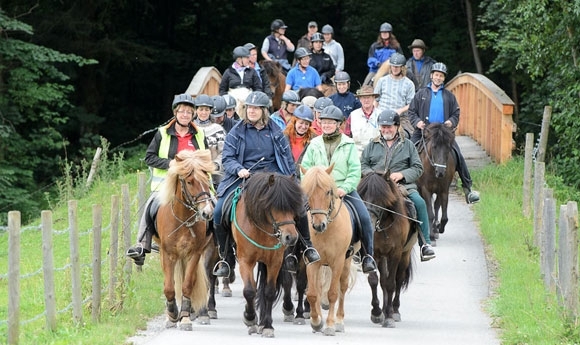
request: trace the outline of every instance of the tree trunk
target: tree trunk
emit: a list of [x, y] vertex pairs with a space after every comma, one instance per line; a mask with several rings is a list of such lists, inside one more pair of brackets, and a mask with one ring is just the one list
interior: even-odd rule
[[468, 29], [469, 36], [473, 54], [473, 57], [476, 68], [477, 73], [483, 74], [483, 69], [481, 61], [477, 47], [477, 43], [475, 33], [472, 10], [471, 1], [469, 0], [465, 0], [465, 6]]

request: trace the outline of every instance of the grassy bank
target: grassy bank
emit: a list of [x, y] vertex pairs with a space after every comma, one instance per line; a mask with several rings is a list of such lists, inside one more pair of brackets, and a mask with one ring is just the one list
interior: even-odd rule
[[[533, 218], [523, 217], [522, 209], [523, 161], [517, 158], [502, 166], [492, 166], [473, 172], [473, 179], [477, 187], [481, 192], [483, 201], [473, 207], [484, 239], [487, 245], [488, 255], [494, 261], [495, 273], [495, 292], [488, 306], [489, 313], [495, 320], [501, 334], [503, 344], [580, 344], [580, 337], [577, 321], [567, 320], [557, 302], [555, 294], [547, 292], [544, 287], [539, 267], [540, 262], [538, 249], [533, 246]], [[555, 193], [558, 197], [557, 204], [564, 204], [577, 194], [567, 189], [556, 178], [548, 177], [548, 186], [556, 189]]]

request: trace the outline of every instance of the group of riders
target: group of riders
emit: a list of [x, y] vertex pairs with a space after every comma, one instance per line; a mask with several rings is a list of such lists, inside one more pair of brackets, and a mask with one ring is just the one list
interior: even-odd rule
[[[355, 93], [350, 92], [350, 75], [338, 68], [331, 57], [333, 73], [317, 75], [319, 79], [335, 84], [337, 92], [327, 97], [323, 95], [302, 97], [288, 85], [283, 95], [281, 109], [272, 109], [272, 92], [257, 62], [257, 47], [250, 43], [233, 49], [234, 63], [224, 72], [218, 95], [176, 95], [172, 103], [172, 120], [159, 128], [146, 151], [145, 161], [152, 170], [151, 195], [144, 208], [136, 244], [128, 249], [126, 254], [138, 265], [143, 265], [146, 254], [155, 249], [155, 218], [159, 204], [157, 192], [168, 170], [175, 162], [175, 155], [182, 150], [210, 150], [216, 169], [213, 179], [217, 200], [214, 211], [213, 228], [221, 259], [214, 271], [215, 276], [228, 277], [235, 265], [235, 251], [224, 215], [228, 212], [228, 197], [255, 172], [265, 171], [300, 177], [299, 165], [305, 168], [320, 165], [333, 168], [331, 173], [336, 183], [338, 196], [352, 203], [360, 221], [357, 237], [361, 240], [361, 268], [364, 273], [376, 271], [376, 264], [373, 258], [373, 225], [368, 211], [355, 189], [363, 174], [374, 173], [388, 174], [389, 178], [406, 189], [406, 194], [415, 206], [421, 229], [419, 239], [421, 260], [426, 261], [436, 257], [430, 242], [429, 222], [425, 200], [418, 194], [416, 182], [424, 171], [415, 144], [421, 140], [423, 129], [430, 123], [442, 123], [449, 127], [456, 128], [459, 121], [459, 107], [454, 95], [443, 87], [448, 67], [425, 56], [425, 43], [416, 39], [410, 47], [413, 51], [410, 65], [401, 58], [400, 46], [393, 47], [392, 25], [384, 22], [380, 27], [379, 39], [370, 47], [368, 60], [369, 74], [362, 87]], [[286, 53], [294, 51], [294, 45], [285, 35], [286, 27], [281, 19], [277, 19], [271, 24], [272, 34], [265, 39], [262, 48], [262, 58], [278, 60], [287, 71], [291, 68]], [[295, 223], [302, 239], [285, 259], [285, 269], [295, 271], [298, 264], [297, 257], [301, 255], [307, 264], [320, 260], [320, 255], [311, 244], [306, 204]], [[378, 98], [397, 99], [397, 89], [373, 88], [373, 84], [385, 84], [379, 79], [391, 77], [394, 82], [411, 80], [417, 91], [408, 104], [401, 108], [377, 102]], [[458, 144], [453, 143], [453, 154], [468, 204], [478, 202], [479, 194], [471, 189], [471, 178]], [[319, 53], [322, 36], [312, 28], [317, 24], [310, 21], [308, 36], [312, 45], [306, 56]], [[233, 90], [246, 88], [249, 93], [242, 101], [243, 106], [239, 108]], [[390, 71], [378, 79], [374, 78], [386, 60], [390, 65]], [[415, 54], [415, 50], [422, 50], [422, 54]], [[327, 28], [326, 35], [334, 33]]]

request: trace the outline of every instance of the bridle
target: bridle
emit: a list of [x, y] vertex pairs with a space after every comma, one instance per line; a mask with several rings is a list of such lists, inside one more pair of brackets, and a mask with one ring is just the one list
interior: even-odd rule
[[318, 214], [322, 214], [325, 215], [328, 221], [328, 224], [332, 223], [332, 222], [338, 215], [343, 204], [343, 200], [344, 199], [340, 198], [340, 202], [333, 218], [332, 214], [335, 208], [335, 194], [333, 190], [332, 190], [330, 191], [329, 192], [330, 196], [330, 200], [329, 205], [327, 210], [321, 209], [312, 209], [308, 202], [305, 206], [307, 212], [310, 212], [311, 216]]
[[[213, 204], [213, 198], [211, 193], [200, 181], [202, 191], [194, 196], [189, 191], [186, 187], [187, 182], [186, 179], [193, 173], [193, 169], [188, 175], [184, 177], [180, 176], [179, 179], [182, 199], [177, 197], [171, 202], [171, 212], [175, 219], [182, 223], [170, 235], [182, 226], [187, 227], [193, 237], [196, 237], [193, 231], [193, 225], [201, 220], [206, 220], [201, 211], [199, 205], [203, 203], [206, 205], [210, 203]], [[177, 201], [193, 214], [183, 221], [175, 212], [174, 205], [174, 201]]]

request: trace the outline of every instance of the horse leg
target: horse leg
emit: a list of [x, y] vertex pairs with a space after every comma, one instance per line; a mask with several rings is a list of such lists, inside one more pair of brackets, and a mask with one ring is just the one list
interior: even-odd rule
[[[379, 305], [379, 301], [377, 292], [378, 282], [379, 277], [376, 271], [369, 273], [367, 278], [369, 285], [371, 289], [371, 307], [372, 305], [371, 312], [371, 321], [374, 323], [382, 323], [384, 320], [384, 315]], [[383, 268], [385, 264], [382, 260], [377, 260], [378, 266], [378, 272], [384, 272]]]
[[257, 323], [257, 317], [255, 307], [256, 288], [256, 284], [253, 272], [253, 266], [241, 261], [240, 262], [239, 268], [244, 287], [243, 290], [243, 295], [246, 301], [245, 309], [243, 315], [243, 321], [246, 326], [248, 326], [248, 333], [253, 334], [258, 332]]
[[323, 326], [321, 314], [322, 312], [320, 304], [320, 288], [319, 275], [320, 265], [317, 261], [317, 263], [313, 263], [307, 266], [307, 273], [309, 282], [306, 295], [309, 303], [311, 307], [310, 317], [310, 321], [313, 332], [319, 332], [322, 330]]
[[407, 275], [407, 269], [410, 264], [410, 253], [403, 253], [399, 262], [397, 271], [396, 286], [395, 294], [393, 302], [393, 308], [394, 312], [393, 315], [393, 319], [397, 322], [401, 322], [401, 315], [399, 310], [400, 304], [400, 292], [408, 278]]
[[344, 323], [344, 318], [345, 314], [344, 310], [345, 302], [345, 295], [348, 288], [350, 276], [350, 268], [352, 259], [350, 258], [345, 260], [342, 271], [340, 279], [340, 288], [338, 298], [338, 307], [336, 315], [337, 315], [335, 326], [337, 332], [345, 332]]
[[272, 310], [276, 299], [277, 291], [276, 283], [277, 279], [277, 273], [280, 271], [281, 261], [279, 265], [273, 264], [266, 268], [267, 278], [266, 284], [264, 292], [263, 305], [260, 306], [260, 316], [261, 314], [260, 327], [262, 337], [272, 338], [275, 336], [274, 331], [272, 324], [273, 320], [272, 315]]
[[324, 330], [324, 335], [329, 336], [334, 336], [336, 332], [335, 324], [336, 316], [336, 302], [338, 298], [340, 281], [344, 260], [342, 264], [329, 266], [331, 270], [331, 279], [329, 288], [327, 294], [329, 305], [328, 313], [326, 321], [326, 327]]
[[448, 193], [446, 193], [442, 195], [441, 202], [441, 206], [442, 214], [440, 228], [439, 232], [442, 233], [445, 231], [445, 227], [448, 222], [448, 216], [447, 212], [448, 204]]
[[305, 319], [309, 317], [309, 313], [310, 309], [307, 301], [305, 301], [304, 296], [307, 286], [306, 266], [302, 260], [299, 265], [295, 280], [298, 297], [296, 312], [296, 316], [293, 324], [304, 325], [305, 323]]
[[434, 223], [433, 221], [434, 226], [431, 229], [431, 240], [435, 240], [439, 238], [439, 234], [445, 232], [442, 229], [441, 223], [439, 221], [439, 211], [441, 208], [442, 199], [442, 195], [438, 194], [437, 193], [437, 197], [434, 203]]
[[398, 266], [400, 259], [400, 255], [398, 258], [396, 255], [390, 257], [388, 261], [387, 275], [381, 275], [381, 285], [383, 289], [383, 312], [385, 315], [385, 319], [382, 325], [384, 327], [391, 328], [395, 328], [395, 320], [393, 316], [394, 312], [393, 305], [393, 297], [396, 287], [397, 266]]
[[191, 317], [192, 311], [192, 302], [191, 300], [193, 292], [193, 288], [197, 283], [197, 269], [200, 259], [200, 254], [193, 254], [187, 262], [182, 287], [182, 299], [180, 315], [180, 324], [179, 326], [180, 330], [191, 331], [192, 329], [192, 321], [195, 317]]
[[282, 309], [284, 316], [284, 322], [294, 322], [294, 305], [292, 301], [292, 290], [293, 278], [291, 273], [283, 269], [280, 273], [282, 275], [283, 287], [282, 285], [283, 291], [283, 302]]
[[174, 275], [175, 262], [173, 262], [165, 252], [161, 250], [161, 257], [162, 267], [164, 271], [164, 294], [166, 298], [166, 311], [167, 317], [166, 324], [166, 328], [171, 328], [176, 327], [176, 324], [179, 320], [178, 309], [177, 304], [175, 298]]

